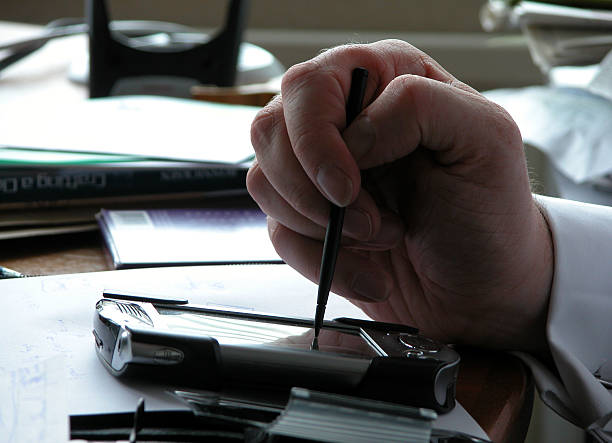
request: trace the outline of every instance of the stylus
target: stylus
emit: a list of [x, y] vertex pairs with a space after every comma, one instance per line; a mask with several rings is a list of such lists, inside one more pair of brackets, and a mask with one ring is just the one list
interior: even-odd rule
[[[311, 348], [318, 349], [318, 339], [324, 316], [334, 274], [337, 257], [340, 245], [345, 209], [334, 204], [331, 205], [330, 217], [325, 236], [321, 264], [314, 327], [314, 337]], [[355, 118], [361, 112], [364, 95], [367, 83], [368, 73], [366, 69], [358, 67], [352, 71], [351, 84], [346, 106], [346, 126], [348, 127]]]

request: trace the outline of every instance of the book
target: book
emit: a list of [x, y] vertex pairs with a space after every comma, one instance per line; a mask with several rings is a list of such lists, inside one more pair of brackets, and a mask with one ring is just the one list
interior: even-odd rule
[[152, 209], [159, 208], [163, 209], [193, 207], [197, 208], [210, 206], [219, 207], [226, 206], [250, 200], [242, 195], [229, 197], [227, 193], [218, 193], [213, 196], [206, 194], [208, 198], [202, 198], [202, 194], [182, 194], [168, 197], [164, 195], [121, 197], [94, 199], [93, 203], [88, 204], [82, 200], [76, 200], [63, 202], [35, 202], [32, 207], [12, 209], [0, 209], [0, 240], [47, 235], [54, 235], [73, 232], [81, 232], [89, 230], [100, 230], [95, 218], [102, 206], [108, 209], [122, 209], [143, 208]]
[[84, 166], [64, 167], [66, 166], [0, 168], [0, 209], [14, 209], [47, 206], [77, 206], [109, 203], [128, 199], [137, 200], [152, 200], [161, 198], [206, 196], [222, 194], [246, 194], [246, 181], [247, 166], [227, 168], [223, 167], [199, 166], [191, 163], [170, 165], [163, 163], [152, 162], [147, 166], [139, 166], [127, 164], [120, 167]]
[[148, 96], [123, 97], [92, 100], [77, 105], [47, 109], [16, 109], [1, 122], [0, 153], [0, 211], [45, 207], [104, 206], [130, 202], [142, 202], [227, 195], [246, 194], [245, 180], [247, 169], [254, 156], [249, 139], [250, 122], [259, 108], [217, 104]]
[[164, 266], [220, 264], [267, 263], [282, 263], [269, 238], [265, 213], [255, 208], [218, 208], [119, 210], [101, 210], [97, 217], [113, 266], [117, 269]]

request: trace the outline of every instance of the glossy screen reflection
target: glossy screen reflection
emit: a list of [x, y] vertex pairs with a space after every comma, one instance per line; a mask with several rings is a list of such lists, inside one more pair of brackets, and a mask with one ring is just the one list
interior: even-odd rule
[[[167, 328], [175, 332], [209, 336], [214, 338], [222, 345], [257, 345], [276, 346], [309, 351], [314, 333], [313, 328], [245, 319], [203, 314], [197, 312], [166, 308], [157, 308]], [[357, 333], [346, 332], [323, 328], [319, 336], [319, 352], [325, 352], [370, 358], [380, 355]]]

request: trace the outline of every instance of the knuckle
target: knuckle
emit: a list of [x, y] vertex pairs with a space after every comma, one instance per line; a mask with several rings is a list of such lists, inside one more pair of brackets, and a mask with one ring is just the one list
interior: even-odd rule
[[346, 44], [340, 45], [330, 49], [327, 52], [328, 55], [338, 55], [344, 58], [349, 59], [358, 59], [364, 55], [364, 54], [368, 55], [374, 51], [372, 45], [365, 44], [359, 43], [350, 43]]
[[414, 60], [415, 65], [420, 67], [420, 74], [426, 77], [430, 77], [433, 73], [441, 69], [440, 65], [436, 62], [426, 53], [414, 48], [411, 54]]
[[378, 43], [383, 49], [393, 60], [397, 65], [405, 65], [404, 60], [410, 60], [419, 64], [423, 62], [425, 54], [414, 46], [403, 40], [397, 39], [386, 39]]
[[269, 237], [274, 246], [275, 245], [282, 244], [281, 235], [282, 237], [282, 227], [279, 222], [269, 216], [267, 220]]
[[522, 136], [516, 123], [507, 111], [500, 105], [491, 102], [491, 110], [488, 114], [489, 118], [489, 126], [494, 135], [494, 137], [503, 142], [503, 146], [507, 146], [508, 150], [516, 151], [522, 155], [523, 155], [523, 145]]
[[275, 250], [282, 259], [286, 261], [287, 255], [285, 249], [287, 246], [288, 240], [287, 236], [288, 232], [286, 231], [289, 229], [282, 225], [280, 222], [269, 216], [267, 218], [268, 235], [271, 242]]
[[417, 76], [409, 74], [405, 74], [395, 77], [390, 83], [390, 87], [394, 89], [400, 100], [409, 102], [409, 103], [413, 104], [417, 102], [419, 97], [418, 98], [419, 91], [424, 88], [428, 88], [427, 82], [421, 80], [421, 78]]
[[264, 109], [257, 114], [252, 123], [250, 133], [251, 143], [255, 151], [258, 152], [262, 150], [265, 145], [266, 147], [269, 137], [269, 133], [274, 126], [274, 118], [268, 110]]
[[291, 66], [283, 76], [281, 83], [281, 89], [283, 96], [288, 91], [297, 87], [299, 87], [312, 80], [313, 77], [318, 74], [319, 68], [318, 63], [313, 59]]
[[410, 66], [413, 73], [420, 75], [425, 75], [429, 66], [435, 65], [432, 59], [427, 54], [411, 44], [403, 40], [391, 38], [383, 40], [374, 44], [378, 48], [382, 49], [387, 57], [389, 57], [395, 66]]
[[322, 68], [326, 75], [335, 77], [337, 84], [343, 84], [338, 73], [338, 67], [345, 67], [357, 64], [368, 68], [372, 77], [375, 81], [374, 83], [378, 84], [381, 78], [392, 77], [390, 65], [390, 59], [396, 51], [389, 43], [389, 41], [381, 41], [374, 43], [351, 43], [337, 46], [327, 50], [322, 55], [321, 60]]
[[256, 115], [251, 125], [251, 131], [250, 133], [252, 145], [256, 153], [262, 151], [265, 147], [269, 145], [276, 127], [279, 119], [277, 115], [278, 111], [271, 106], [266, 106]]
[[404, 121], [405, 125], [409, 125], [413, 130], [409, 130], [408, 127], [396, 134], [399, 143], [391, 144], [387, 150], [388, 160], [394, 160], [404, 156], [404, 151], [406, 147], [412, 145], [415, 141], [421, 139], [424, 131], [418, 116], [422, 109], [428, 109], [431, 105], [431, 91], [429, 82], [421, 77], [409, 74], [405, 74], [397, 77], [390, 82], [389, 86], [396, 97], [396, 101], [404, 113]]
[[267, 178], [261, 169], [257, 164], [254, 164], [247, 173], [246, 182], [247, 191], [263, 212], [269, 214], [273, 209], [278, 196], [276, 192], [269, 183]]
[[403, 40], [395, 38], [389, 38], [380, 41], [379, 44], [396, 49], [404, 51], [413, 51], [418, 50], [414, 46]]
[[262, 188], [266, 179], [257, 161], [248, 169], [246, 179], [246, 184], [247, 190], [251, 196], [255, 197], [260, 194], [260, 191]]

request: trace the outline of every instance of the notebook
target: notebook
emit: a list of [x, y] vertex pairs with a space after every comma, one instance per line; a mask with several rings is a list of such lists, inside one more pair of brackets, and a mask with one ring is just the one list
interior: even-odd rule
[[113, 266], [118, 269], [145, 267], [189, 265], [261, 263], [283, 263], [269, 240], [265, 214], [258, 209], [250, 208], [198, 208], [192, 209], [101, 210], [97, 217]]

